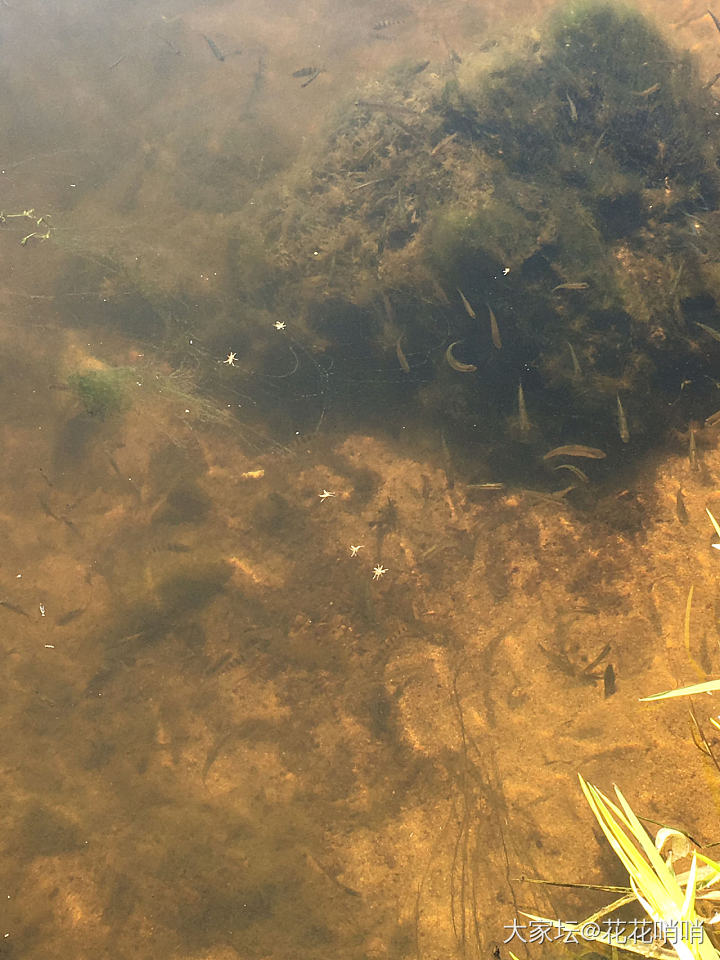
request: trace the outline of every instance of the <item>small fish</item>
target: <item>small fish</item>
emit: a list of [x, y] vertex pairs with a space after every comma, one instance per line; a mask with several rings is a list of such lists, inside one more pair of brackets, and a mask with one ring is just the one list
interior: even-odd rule
[[397, 358], [401, 368], [406, 374], [410, 374], [410, 367], [407, 358], [402, 349], [401, 343], [403, 336], [402, 334], [397, 340], [395, 346]]
[[566, 98], [568, 102], [570, 111], [570, 118], [573, 123], [577, 123], [578, 117], [577, 110], [575, 105], [573, 101], [566, 91]]
[[484, 482], [482, 483], [471, 483], [467, 484], [468, 489], [474, 490], [495, 491], [505, 490], [506, 484], [502, 482]]
[[324, 71], [318, 70], [300, 85], [302, 89], [309, 85]]
[[569, 471], [584, 483], [589, 483], [589, 478], [581, 469], [571, 464], [561, 464], [553, 468], [554, 471], [565, 470]]
[[213, 40], [209, 36], [202, 34], [215, 58], [219, 61], [223, 62], [225, 59], [224, 55]]
[[19, 606], [9, 601], [5, 600], [0, 600], [0, 606], [4, 607], [14, 613], [24, 617], [30, 620], [29, 614], [23, 609]]
[[589, 165], [593, 164], [597, 158], [598, 153], [603, 140], [608, 130], [603, 130], [602, 132], [595, 142], [593, 146], [593, 150], [591, 152], [591, 157], [589, 161]]
[[609, 653], [611, 650], [611, 644], [607, 643], [596, 657], [583, 668], [581, 675], [589, 676], [592, 672]]
[[695, 321], [695, 325], [699, 327], [715, 340], [720, 343], [720, 332], [710, 326], [698, 321]]
[[468, 364], [457, 360], [454, 356], [453, 349], [460, 341], [455, 341], [448, 346], [445, 356], [447, 361], [451, 368], [459, 372], [468, 373], [474, 373], [478, 368], [473, 364]]
[[696, 471], [699, 469], [699, 463], [697, 453], [697, 449], [695, 437], [695, 431], [693, 427], [690, 427], [689, 434], [689, 448], [688, 453], [691, 470]]
[[333, 872], [332, 872], [315, 858], [309, 851], [305, 850], [304, 853], [309, 863], [327, 877], [329, 881], [346, 894], [357, 897], [361, 896], [360, 892], [342, 883]]
[[605, 669], [603, 677], [604, 696], [606, 699], [613, 695], [616, 691], [616, 685], [615, 672], [612, 664], [608, 664]]
[[576, 489], [575, 485], [571, 485], [560, 490], [551, 492], [547, 492], [521, 488], [518, 492], [533, 502], [561, 503], [569, 493]]
[[310, 76], [318, 72], [320, 68], [313, 66], [304, 67], [297, 70], [292, 73], [292, 78], [302, 78]]
[[486, 303], [489, 314], [491, 333], [491, 337], [493, 344], [497, 350], [502, 350], [502, 342], [496, 317], [492, 309], [489, 304]]
[[630, 439], [630, 434], [627, 420], [625, 412], [618, 392], [616, 393], [617, 403], [617, 412], [619, 433], [622, 443], [628, 443]]
[[563, 445], [553, 449], [543, 456], [543, 460], [547, 461], [556, 457], [561, 456], [580, 457], [592, 459], [606, 459], [606, 453], [600, 449], [578, 444], [571, 444], [567, 445]]
[[414, 76], [420, 74], [429, 66], [430, 62], [429, 60], [421, 60], [423, 61], [418, 61], [410, 67], [409, 66], [408, 72], [410, 76]]
[[676, 495], [676, 511], [679, 522], [684, 525], [688, 525], [689, 518], [685, 504], [682, 489], [678, 488]]
[[[684, 271], [685, 265], [685, 261], [682, 261], [677, 271], [670, 290], [670, 295], [674, 296], [677, 291], [678, 287]], [[720, 78], [720, 74], [718, 74], [718, 78]]]
[[435, 146], [430, 152], [431, 157], [436, 155], [441, 149], [450, 143], [457, 138], [459, 132], [455, 131], [455, 132], [447, 136], [438, 142]]
[[586, 282], [567, 282], [556, 285], [551, 292], [554, 292], [559, 290], [578, 291], [589, 289], [589, 284]]
[[448, 489], [454, 489], [455, 481], [455, 475], [453, 459], [445, 434], [444, 430], [441, 429], [440, 440], [441, 438], [441, 446], [444, 464], [444, 468]]
[[389, 324], [394, 324], [396, 319], [395, 311], [389, 298], [386, 292], [382, 290], [381, 296], [386, 318]]
[[38, 500], [45, 515], [54, 520], [59, 522], [60, 518], [52, 511], [49, 505], [45, 499], [39, 496], [38, 495]]
[[58, 618], [56, 622], [58, 626], [64, 626], [75, 620], [85, 612], [85, 607], [81, 608], [75, 608]]
[[476, 314], [473, 308], [461, 290], [457, 287], [457, 292], [459, 293], [461, 300], [468, 316], [472, 319], [476, 319]]
[[411, 116], [415, 117], [420, 116], [419, 111], [400, 104], [392, 104], [374, 100], [359, 99], [354, 101], [354, 105], [357, 107], [370, 110], [377, 110], [382, 111], [393, 117], [402, 116]]
[[639, 97], [645, 98], [660, 90], [662, 84], [658, 82], [644, 90], [639, 92], [633, 91], [634, 94]]
[[573, 366], [573, 375], [578, 378], [582, 377], [582, 369], [579, 363], [575, 350], [570, 342], [566, 341], [567, 345], [569, 349]]
[[520, 431], [524, 438], [530, 433], [531, 425], [528, 417], [522, 384], [523, 383], [519, 382], [518, 389], [518, 415]]

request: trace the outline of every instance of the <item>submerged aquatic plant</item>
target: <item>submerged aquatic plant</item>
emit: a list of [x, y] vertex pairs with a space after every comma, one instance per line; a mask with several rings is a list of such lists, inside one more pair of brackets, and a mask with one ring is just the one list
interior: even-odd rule
[[103, 420], [115, 414], [123, 413], [129, 409], [138, 395], [137, 387], [142, 386], [144, 397], [161, 397], [175, 408], [184, 410], [188, 417], [196, 422], [226, 424], [230, 421], [230, 415], [218, 402], [201, 394], [195, 379], [189, 370], [182, 367], [169, 373], [147, 366], [144, 370], [128, 367], [120, 367], [85, 370], [71, 374], [68, 378], [68, 384], [76, 393], [88, 414]]
[[76, 373], [68, 377], [68, 384], [77, 394], [89, 415], [103, 419], [113, 414], [122, 412], [130, 406], [129, 388], [134, 375], [132, 368], [121, 367], [117, 368], [94, 369]]
[[560, 930], [642, 955], [665, 958], [674, 955], [667, 948], [615, 935], [611, 920], [605, 933], [597, 921], [636, 899], [641, 904], [665, 940], [682, 960], [718, 960], [720, 954], [710, 939], [703, 922], [694, 905], [701, 900], [713, 902], [720, 900], [720, 865], [697, 852], [693, 852], [689, 869], [681, 873], [675, 873], [672, 851], [664, 860], [661, 851], [669, 839], [679, 838], [686, 841], [685, 848], [675, 857], [683, 857], [689, 853], [690, 844], [685, 835], [664, 828], [659, 830], [654, 843], [619, 789], [615, 787], [619, 806], [580, 776], [580, 783], [586, 798], [608, 841], [628, 872], [630, 885], [626, 895], [598, 911], [581, 923], [570, 923], [524, 914], [536, 922], [556, 924]]

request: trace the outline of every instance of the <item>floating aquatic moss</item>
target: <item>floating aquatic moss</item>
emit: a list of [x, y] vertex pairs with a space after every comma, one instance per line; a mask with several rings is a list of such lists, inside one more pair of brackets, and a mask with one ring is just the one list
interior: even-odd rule
[[86, 410], [91, 416], [103, 419], [128, 409], [131, 404], [131, 386], [134, 382], [135, 372], [130, 368], [106, 368], [98, 370], [89, 370], [72, 374], [68, 379], [69, 386], [75, 391]]

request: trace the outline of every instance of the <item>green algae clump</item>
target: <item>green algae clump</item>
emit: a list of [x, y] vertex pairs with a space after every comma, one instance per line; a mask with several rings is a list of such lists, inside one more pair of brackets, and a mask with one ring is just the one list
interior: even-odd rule
[[78, 372], [68, 376], [68, 384], [76, 393], [88, 414], [103, 420], [111, 416], [125, 411], [131, 406], [130, 387], [134, 380], [135, 374], [132, 368], [119, 367]]

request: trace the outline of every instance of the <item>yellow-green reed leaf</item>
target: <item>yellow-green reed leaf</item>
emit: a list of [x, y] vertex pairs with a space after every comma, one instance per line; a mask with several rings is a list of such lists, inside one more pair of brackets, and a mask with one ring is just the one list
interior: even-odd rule
[[683, 905], [683, 917], [694, 917], [695, 887], [697, 860], [696, 855], [693, 853], [685, 894], [685, 899]]
[[630, 806], [618, 787], [614, 787], [627, 816], [630, 829], [633, 835], [640, 844], [648, 859], [652, 865], [659, 878], [667, 878], [675, 889], [678, 885], [674, 870], [668, 866]]
[[639, 698], [641, 702], [646, 702], [705, 693], [709, 693], [720, 690], [720, 680], [713, 680], [681, 688], [642, 698]]
[[707, 506], [706, 508], [706, 512], [718, 536], [720, 537], [720, 525]]
[[[625, 828], [635, 835], [638, 842], [642, 842], [643, 834], [648, 845], [657, 856], [654, 846], [650, 843], [646, 833], [638, 821], [634, 824], [606, 797], [596, 788], [588, 784], [586, 794], [597, 819], [611, 845], [626, 868], [631, 878], [635, 878], [644, 889], [648, 887], [655, 888], [659, 886], [659, 881], [651, 867], [625, 832]], [[613, 813], [617, 814], [618, 820], [624, 821], [624, 827], [613, 817]], [[655, 890], [656, 895], [662, 895], [660, 889]], [[619, 798], [625, 800], [618, 790]]]
[[[679, 924], [683, 922], [695, 924], [699, 922], [694, 907], [698, 872], [706, 873], [707, 867], [697, 870], [697, 862], [694, 855], [684, 890], [670, 865], [663, 860], [649, 836], [620, 790], [615, 788], [622, 810], [593, 786], [580, 777], [581, 785], [591, 807], [606, 837], [628, 872], [631, 886], [638, 901], [653, 920]], [[720, 960], [720, 955], [703, 931], [701, 943], [690, 944], [683, 940], [672, 945], [680, 960]]]
[[720, 878], [720, 863], [710, 858], [706, 855], [699, 852], [698, 851], [697, 855], [699, 859], [707, 865], [715, 870]]
[[[606, 837], [628, 872], [633, 887], [639, 899], [652, 918], [677, 919], [685, 897], [684, 892], [677, 882], [674, 874], [661, 858], [644, 829], [617, 787], [618, 798], [626, 809], [624, 814], [596, 788], [586, 783], [586, 795]], [[638, 889], [647, 900], [649, 905], [638, 894]], [[635, 842], [626, 834], [626, 830], [634, 837]], [[617, 812], [618, 820], [612, 815]]]

